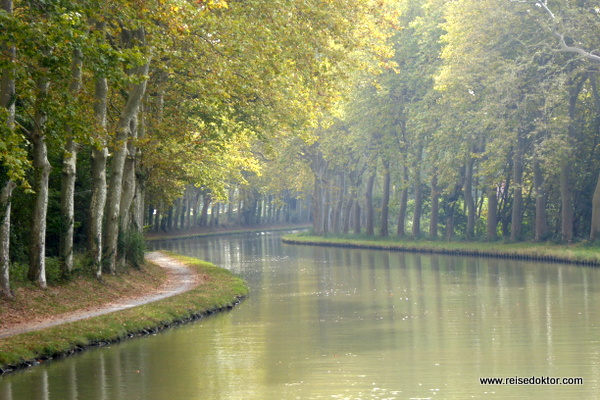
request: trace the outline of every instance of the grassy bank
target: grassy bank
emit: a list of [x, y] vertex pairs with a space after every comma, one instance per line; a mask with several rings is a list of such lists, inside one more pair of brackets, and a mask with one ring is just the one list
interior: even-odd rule
[[293, 235], [285, 235], [283, 241], [290, 244], [302, 244], [377, 249], [393, 251], [418, 252], [437, 254], [448, 254], [474, 256], [481, 256], [545, 261], [550, 262], [564, 262], [600, 266], [600, 245], [596, 244], [584, 243], [569, 245], [562, 245], [547, 243], [514, 243], [492, 242], [450, 242], [421, 240], [417, 241], [408, 241], [392, 238], [371, 237], [365, 236], [354, 237], [350, 236], [340, 237], [331, 237], [311, 236], [307, 234], [302, 233]]
[[[118, 341], [136, 335], [150, 333], [175, 324], [195, 319], [221, 310], [230, 308], [249, 293], [244, 281], [228, 271], [197, 259], [169, 254], [174, 258], [191, 268], [195, 269], [202, 278], [201, 283], [195, 288], [185, 293], [145, 305], [37, 331], [24, 333], [0, 339], [0, 373], [35, 364], [45, 360], [64, 356], [91, 346], [97, 346]], [[47, 305], [44, 312], [50, 315], [65, 312], [64, 305]], [[157, 267], [149, 266], [150, 270], [155, 271]], [[77, 290], [80, 285], [76, 285], [73, 291]]]

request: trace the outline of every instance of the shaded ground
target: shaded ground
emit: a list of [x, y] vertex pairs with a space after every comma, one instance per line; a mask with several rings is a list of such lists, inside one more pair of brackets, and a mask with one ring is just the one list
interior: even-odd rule
[[[142, 284], [134, 286], [134, 291], [127, 294], [123, 293], [110, 301], [98, 306], [88, 306], [77, 310], [54, 315], [44, 315], [36, 310], [7, 310], [11, 303], [6, 302], [0, 323], [0, 338], [6, 337], [21, 333], [45, 328], [117, 311], [156, 301], [190, 290], [200, 283], [200, 279], [195, 272], [164, 254], [156, 252], [146, 254], [146, 259], [158, 265], [166, 271], [166, 278], [156, 278], [155, 281], [160, 279], [163, 284]], [[91, 292], [99, 288], [90, 287]], [[51, 293], [50, 298], [54, 297]], [[6, 312], [10, 311], [10, 315]]]

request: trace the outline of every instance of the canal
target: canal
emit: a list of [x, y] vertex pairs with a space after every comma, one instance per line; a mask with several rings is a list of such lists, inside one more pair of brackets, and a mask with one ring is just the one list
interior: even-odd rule
[[[280, 233], [260, 233], [152, 243], [153, 249], [165, 249], [211, 261], [242, 276], [250, 286], [250, 296], [235, 309], [153, 335], [94, 350], [0, 377], [0, 400], [195, 399], [531, 399], [600, 398], [600, 269], [577, 266], [455, 256], [425, 255], [375, 250], [282, 245]], [[480, 384], [482, 378], [534, 378], [539, 384]], [[583, 378], [583, 384], [571, 385], [569, 378]], [[556, 377], [561, 384], [548, 384]]]

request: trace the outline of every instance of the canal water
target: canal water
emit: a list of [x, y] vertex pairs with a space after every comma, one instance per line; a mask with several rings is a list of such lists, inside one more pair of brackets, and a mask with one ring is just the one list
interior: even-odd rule
[[[241, 275], [249, 284], [252, 294], [235, 309], [153, 335], [98, 349], [48, 363], [0, 378], [0, 400], [45, 399], [70, 400], [273, 399], [600, 399], [600, 270], [586, 267], [493, 259], [290, 245], [282, 244], [279, 232], [160, 242], [151, 246], [205, 259]], [[480, 384], [483, 378], [532, 379], [539, 384]], [[569, 385], [569, 378], [583, 378], [583, 384]], [[549, 384], [556, 379], [562, 384]]]

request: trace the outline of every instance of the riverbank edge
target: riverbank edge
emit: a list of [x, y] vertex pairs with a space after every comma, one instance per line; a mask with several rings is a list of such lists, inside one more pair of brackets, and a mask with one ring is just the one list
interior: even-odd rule
[[289, 230], [302, 230], [309, 229], [312, 225], [300, 224], [289, 224], [291, 225], [279, 226], [281, 225], [273, 226], [268, 225], [249, 228], [236, 229], [208, 230], [203, 232], [191, 233], [188, 231], [182, 231], [181, 233], [173, 232], [162, 235], [146, 235], [145, 238], [146, 242], [150, 242], [168, 240], [178, 240], [200, 238], [204, 237], [225, 236], [249, 233], [286, 231]]
[[189, 291], [161, 300], [108, 314], [47, 328], [37, 331], [23, 333], [0, 339], [0, 376], [37, 365], [50, 360], [63, 358], [93, 348], [102, 347], [128, 339], [153, 334], [167, 328], [197, 320], [216, 313], [230, 310], [248, 296], [248, 287], [242, 279], [225, 269], [195, 258], [183, 256], [164, 251], [168, 255], [190, 268], [194, 268], [202, 279], [201, 283]]
[[315, 246], [383, 250], [400, 252], [465, 256], [488, 257], [543, 262], [575, 264], [596, 267], [600, 266], [600, 250], [593, 256], [577, 254], [576, 250], [570, 250], [573, 254], [567, 255], [553, 253], [551, 249], [533, 244], [525, 248], [510, 248], [508, 244], [497, 244], [502, 249], [496, 250], [477, 248], [478, 243], [442, 242], [396, 242], [386, 241], [382, 242], [357, 239], [331, 238], [316, 236], [301, 236], [297, 234], [283, 236], [282, 241], [287, 244], [298, 245], [311, 245]]

